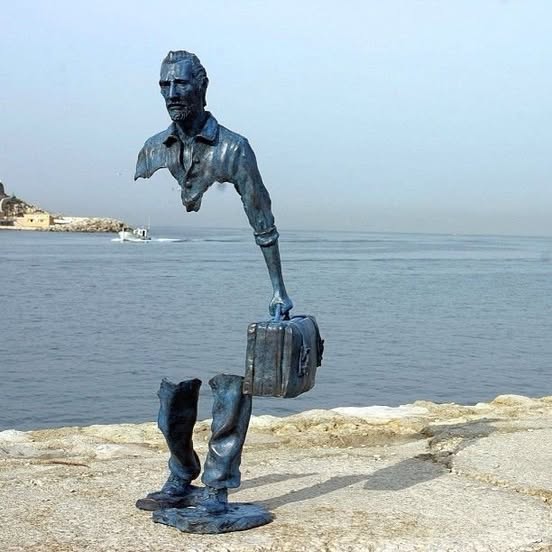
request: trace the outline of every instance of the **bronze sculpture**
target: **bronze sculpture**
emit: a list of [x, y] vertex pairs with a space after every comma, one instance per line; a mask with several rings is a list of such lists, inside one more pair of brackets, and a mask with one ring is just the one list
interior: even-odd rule
[[[162, 62], [159, 85], [172, 123], [168, 128], [147, 140], [138, 156], [135, 179], [151, 177], [158, 169], [167, 168], [180, 185], [182, 202], [188, 212], [200, 210], [203, 195], [215, 182], [232, 183], [240, 196], [256, 242], [262, 250], [273, 288], [273, 296], [268, 308], [275, 321], [263, 325], [274, 339], [274, 347], [257, 347], [251, 352], [249, 378], [244, 390], [244, 378], [236, 375], [220, 374], [209, 381], [214, 396], [212, 431], [202, 477], [203, 488], [191, 484], [200, 474], [200, 462], [193, 448], [192, 436], [197, 414], [197, 403], [201, 380], [195, 379], [176, 384], [163, 379], [159, 392], [160, 406], [158, 424], [166, 439], [170, 451], [169, 476], [162, 488], [137, 501], [137, 508], [153, 511], [153, 519], [189, 532], [214, 533], [246, 529], [267, 523], [273, 518], [266, 510], [253, 504], [227, 503], [228, 489], [239, 487], [241, 454], [251, 415], [251, 395], [294, 396], [311, 388], [314, 383], [314, 371], [321, 361], [322, 343], [314, 317], [288, 317], [292, 304], [284, 285], [278, 243], [278, 234], [271, 209], [271, 201], [258, 169], [254, 153], [246, 138], [225, 128], [206, 109], [207, 74], [196, 55], [185, 51], [171, 51]], [[288, 379], [294, 383], [293, 393], [288, 395], [284, 385], [263, 387], [263, 393], [254, 392], [259, 386], [254, 378], [271, 379], [276, 372], [280, 383]], [[294, 353], [272, 352], [284, 343], [283, 332], [291, 338]], [[293, 358], [295, 377], [285, 379], [291, 368], [280, 361], [285, 358]]]

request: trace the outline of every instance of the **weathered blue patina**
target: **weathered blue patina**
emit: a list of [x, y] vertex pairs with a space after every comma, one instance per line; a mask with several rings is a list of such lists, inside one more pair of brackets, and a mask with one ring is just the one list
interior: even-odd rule
[[[195, 55], [185, 51], [175, 51], [168, 54], [161, 64], [160, 86], [172, 124], [165, 130], [148, 139], [138, 155], [135, 178], [150, 178], [158, 169], [167, 168], [180, 185], [182, 202], [188, 212], [199, 211], [204, 193], [216, 182], [233, 184], [241, 199], [257, 244], [261, 247], [273, 288], [273, 296], [269, 306], [270, 315], [286, 316], [293, 306], [284, 285], [278, 243], [278, 234], [271, 209], [271, 200], [260, 174], [254, 153], [246, 138], [225, 128], [205, 109], [208, 80], [205, 70]], [[197, 415], [197, 404], [201, 380], [195, 379], [175, 384], [163, 379], [159, 392], [160, 406], [158, 425], [165, 437], [170, 451], [169, 476], [162, 488], [137, 501], [137, 508], [153, 511], [154, 521], [170, 525], [187, 532], [216, 533], [246, 529], [268, 523], [273, 517], [260, 506], [249, 504], [227, 504], [228, 489], [239, 487], [241, 478], [239, 470], [242, 452], [251, 414], [252, 395], [243, 393], [243, 376], [220, 374], [210, 380], [214, 401], [211, 439], [202, 477], [203, 488], [191, 484], [200, 474], [200, 463], [193, 447], [192, 435]]]
[[180, 185], [183, 204], [188, 212], [199, 211], [204, 193], [216, 182], [233, 184], [241, 199], [249, 222], [254, 231], [256, 243], [261, 246], [273, 288], [273, 297], [269, 307], [270, 314], [274, 315], [277, 305], [284, 316], [294, 306], [287, 293], [283, 280], [278, 243], [278, 234], [271, 209], [271, 200], [260, 174], [254, 153], [246, 138], [225, 128], [205, 109], [208, 80], [206, 73], [197, 56], [185, 51], [175, 51], [168, 54], [161, 64], [160, 88], [173, 123], [166, 129], [147, 140], [138, 156], [135, 179], [151, 177], [158, 169], [167, 168]]

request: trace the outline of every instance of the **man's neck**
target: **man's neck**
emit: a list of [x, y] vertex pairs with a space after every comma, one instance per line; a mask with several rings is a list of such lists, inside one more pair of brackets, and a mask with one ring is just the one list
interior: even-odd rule
[[207, 117], [207, 113], [205, 110], [201, 110], [201, 111], [194, 115], [193, 115], [182, 121], [176, 121], [176, 125], [179, 132], [182, 136], [190, 138], [196, 136], [202, 129], [205, 123]]

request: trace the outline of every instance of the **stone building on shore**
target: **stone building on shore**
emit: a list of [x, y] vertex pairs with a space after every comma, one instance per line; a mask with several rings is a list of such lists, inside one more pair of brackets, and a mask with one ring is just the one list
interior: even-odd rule
[[91, 232], [110, 232], [115, 233], [120, 231], [127, 225], [123, 222], [115, 219], [95, 217], [66, 217], [48, 212], [40, 208], [30, 204], [18, 198], [14, 195], [10, 196], [5, 191], [4, 185], [0, 181], [0, 229], [56, 231]]

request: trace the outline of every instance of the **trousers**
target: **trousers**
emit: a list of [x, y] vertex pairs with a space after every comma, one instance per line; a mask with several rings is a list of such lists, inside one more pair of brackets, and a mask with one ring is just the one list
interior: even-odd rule
[[[240, 467], [242, 451], [251, 415], [252, 404], [250, 395], [244, 395], [242, 391], [243, 376], [219, 374], [209, 381], [213, 396], [211, 435], [208, 446], [208, 450], [201, 481], [206, 485], [215, 489], [239, 488], [241, 481]], [[197, 407], [201, 380], [197, 379], [188, 380], [175, 384], [163, 378], [158, 394], [160, 402], [158, 425], [166, 440], [170, 452], [169, 467], [169, 480], [187, 483], [197, 478], [201, 470], [200, 462], [193, 446], [193, 431], [197, 418]]]

